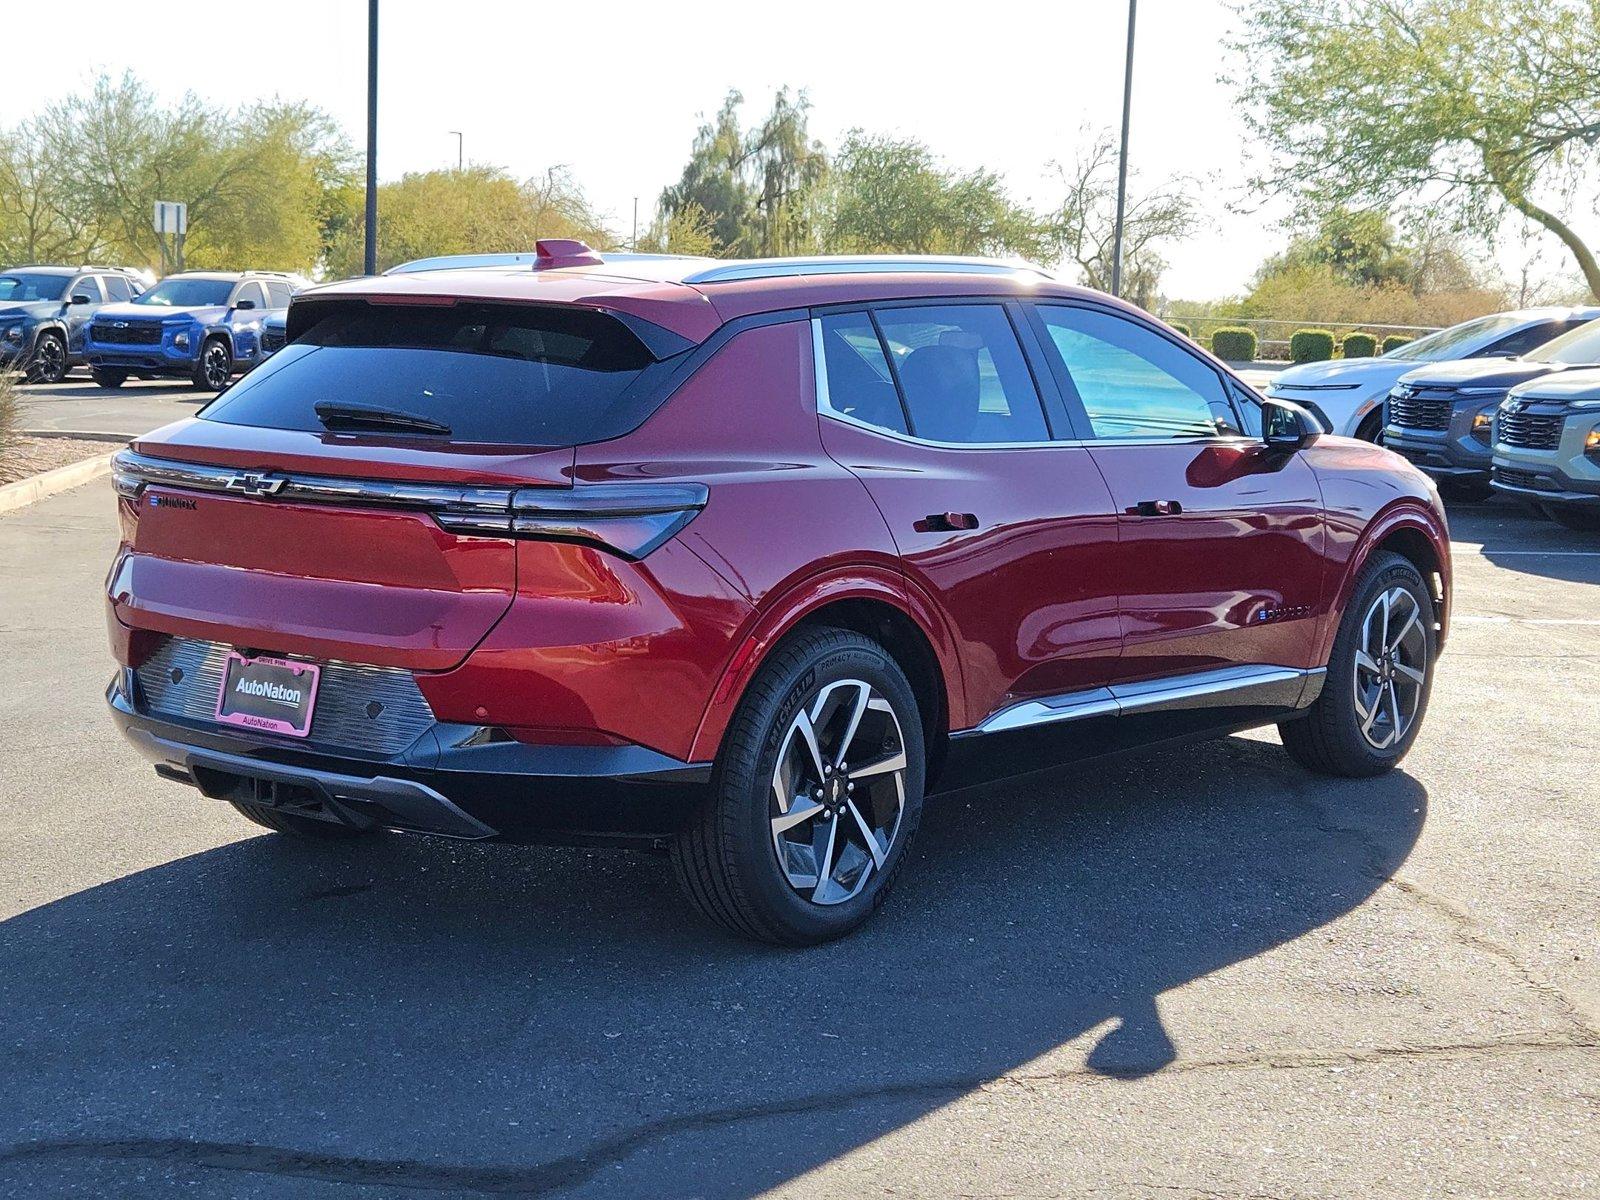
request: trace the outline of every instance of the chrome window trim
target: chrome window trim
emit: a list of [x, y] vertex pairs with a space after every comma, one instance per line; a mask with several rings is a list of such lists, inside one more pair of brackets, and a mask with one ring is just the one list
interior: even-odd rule
[[1300, 707], [1308, 683], [1321, 680], [1327, 668], [1304, 669], [1253, 663], [1134, 683], [1120, 683], [1089, 690], [1024, 701], [999, 709], [974, 727], [972, 733], [989, 734], [1104, 715], [1123, 716], [1139, 713], [1213, 707], [1230, 707], [1258, 704]]

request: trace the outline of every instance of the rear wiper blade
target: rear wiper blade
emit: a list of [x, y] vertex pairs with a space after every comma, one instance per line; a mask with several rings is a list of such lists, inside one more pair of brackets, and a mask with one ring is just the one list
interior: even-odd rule
[[333, 402], [320, 402], [314, 405], [314, 410], [322, 424], [329, 429], [342, 428], [364, 428], [400, 430], [446, 436], [452, 432], [448, 425], [428, 417], [396, 410]]

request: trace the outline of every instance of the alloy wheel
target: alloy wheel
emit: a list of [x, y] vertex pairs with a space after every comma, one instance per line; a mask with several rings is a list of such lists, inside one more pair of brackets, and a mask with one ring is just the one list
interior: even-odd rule
[[208, 387], [218, 391], [227, 384], [230, 372], [230, 357], [227, 349], [221, 342], [213, 341], [205, 348], [203, 364], [203, 376]]
[[65, 378], [67, 370], [66, 351], [59, 339], [53, 336], [41, 336], [26, 374], [32, 381], [49, 384], [58, 383]]
[[1428, 638], [1420, 603], [1409, 589], [1393, 586], [1376, 596], [1362, 620], [1359, 644], [1355, 652], [1353, 676], [1355, 706], [1362, 736], [1375, 750], [1392, 749], [1404, 739], [1421, 707], [1427, 675]]
[[809, 901], [822, 905], [840, 904], [860, 894], [875, 872], [882, 873], [900, 827], [905, 805], [905, 779], [908, 762], [899, 719], [890, 701], [868, 683], [852, 678], [828, 684], [796, 714], [783, 738], [772, 778], [771, 831], [778, 864], [791, 887]]

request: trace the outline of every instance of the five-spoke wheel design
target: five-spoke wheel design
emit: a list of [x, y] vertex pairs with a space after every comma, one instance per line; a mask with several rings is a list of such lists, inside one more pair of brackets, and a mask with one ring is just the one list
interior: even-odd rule
[[1364, 614], [1354, 658], [1353, 682], [1355, 706], [1362, 736], [1373, 749], [1385, 750], [1399, 743], [1407, 734], [1423, 702], [1427, 671], [1428, 639], [1420, 605], [1410, 590], [1396, 585], [1378, 593]]
[[779, 865], [790, 886], [808, 900], [823, 905], [841, 904], [859, 894], [875, 870], [882, 871], [899, 830], [906, 802], [907, 753], [899, 718], [889, 700], [864, 681], [848, 679], [827, 684], [793, 719], [782, 741], [772, 779], [771, 831]]

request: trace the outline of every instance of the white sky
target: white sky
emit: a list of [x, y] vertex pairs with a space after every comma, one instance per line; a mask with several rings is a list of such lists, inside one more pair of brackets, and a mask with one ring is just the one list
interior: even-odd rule
[[[545, 17], [555, 6], [510, 0], [382, 0], [379, 164], [381, 177], [454, 165], [457, 129], [464, 131], [468, 160], [503, 166], [521, 178], [554, 164], [566, 164], [625, 237], [637, 194], [643, 221], [662, 187], [677, 178], [701, 116], [715, 111], [730, 86], [746, 94], [748, 119], [760, 116], [778, 86], [805, 87], [813, 101], [812, 131], [833, 148], [850, 127], [920, 137], [954, 165], [998, 170], [1016, 194], [1044, 206], [1060, 198], [1045, 166], [1074, 157], [1084, 127], [1116, 127], [1120, 113], [1126, 10], [1120, 0], [960, 3], [808, 0], [803, 4], [685, 0], [672, 4], [614, 1], [588, 9], [564, 3], [560, 21]], [[9, 124], [101, 69], [135, 71], [166, 97], [192, 90], [211, 101], [236, 104], [272, 96], [309, 100], [334, 114], [359, 147], [365, 138], [366, 4], [361, 0], [272, 0], [226, 17], [210, 51], [203, 23], [167, 18], [151, 5], [96, 5], [74, 9], [68, 57], [9, 52], [0, 78], [0, 125]], [[1141, 0], [1129, 162], [1148, 180], [1181, 173], [1196, 176], [1209, 224], [1186, 244], [1171, 248], [1167, 294], [1204, 299], [1239, 291], [1262, 257], [1285, 241], [1271, 217], [1230, 216], [1224, 209], [1244, 180], [1243, 131], [1230, 90], [1216, 80], [1224, 64], [1223, 33], [1235, 20], [1222, 0]]]

